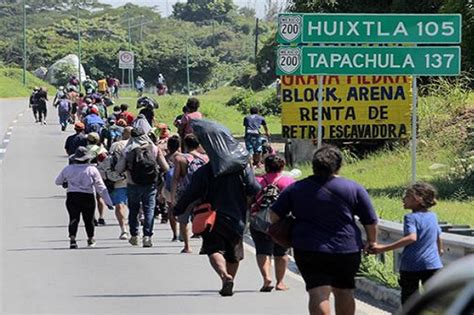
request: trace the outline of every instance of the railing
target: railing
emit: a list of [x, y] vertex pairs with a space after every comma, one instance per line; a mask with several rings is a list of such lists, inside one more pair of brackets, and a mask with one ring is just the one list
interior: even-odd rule
[[[442, 232], [441, 237], [443, 242], [444, 254], [442, 257], [443, 264], [446, 265], [458, 259], [470, 254], [474, 254], [474, 237]], [[393, 242], [403, 237], [403, 224], [384, 220], [379, 220], [378, 229], [378, 243], [385, 244]], [[394, 271], [398, 271], [400, 258], [402, 249], [394, 250]], [[383, 254], [379, 256], [381, 261], [385, 262], [385, 257]], [[363, 230], [362, 226], [359, 227]]]

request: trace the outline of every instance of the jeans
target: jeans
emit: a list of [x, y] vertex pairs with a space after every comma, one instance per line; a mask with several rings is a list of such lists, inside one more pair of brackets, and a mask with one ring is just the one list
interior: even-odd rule
[[156, 185], [138, 185], [128, 184], [127, 189], [129, 213], [129, 222], [130, 232], [131, 236], [137, 236], [139, 228], [138, 216], [140, 207], [140, 202], [142, 203], [144, 215], [143, 234], [145, 236], [153, 236], [154, 212], [156, 202], [156, 198], [157, 190]]

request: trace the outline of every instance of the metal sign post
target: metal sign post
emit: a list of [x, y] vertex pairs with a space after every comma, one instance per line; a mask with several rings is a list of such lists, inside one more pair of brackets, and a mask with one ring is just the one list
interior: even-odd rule
[[412, 173], [412, 183], [415, 183], [416, 181], [417, 170], [416, 166], [417, 156], [417, 77], [413, 75], [412, 82], [412, 137]]
[[323, 76], [319, 75], [318, 78], [318, 121], [317, 142], [317, 149], [321, 148], [322, 144], [323, 135], [322, 134], [323, 130], [322, 123], [322, 117], [323, 97]]

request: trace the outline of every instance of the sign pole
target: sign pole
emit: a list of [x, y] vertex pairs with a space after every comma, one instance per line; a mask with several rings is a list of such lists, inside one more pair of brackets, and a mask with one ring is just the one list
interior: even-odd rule
[[322, 132], [322, 117], [323, 95], [323, 80], [324, 76], [320, 75], [318, 77], [318, 122], [317, 143], [317, 149], [321, 148], [322, 144], [322, 137], [323, 139]]
[[417, 146], [417, 77], [413, 75], [412, 82], [412, 104], [413, 102], [412, 109], [412, 183], [416, 183], [416, 176], [417, 172], [416, 168]]
[[26, 86], [26, 68], [27, 62], [26, 57], [27, 59], [27, 55], [26, 48], [27, 50], [26, 27], [26, 0], [23, 0], [23, 47], [23, 71], [22, 80], [23, 86]]

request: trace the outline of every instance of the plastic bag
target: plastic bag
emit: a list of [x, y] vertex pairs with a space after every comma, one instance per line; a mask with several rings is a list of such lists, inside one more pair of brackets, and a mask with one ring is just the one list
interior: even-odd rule
[[155, 100], [149, 97], [145, 96], [138, 98], [137, 101], [137, 109], [140, 108], [149, 106], [155, 109], [158, 109], [159, 107], [159, 103]]
[[221, 175], [233, 173], [241, 171], [247, 166], [250, 156], [248, 152], [231, 134], [227, 128], [215, 122], [202, 119], [197, 120], [192, 120], [191, 126], [197, 138], [209, 157], [214, 176], [217, 177]]

